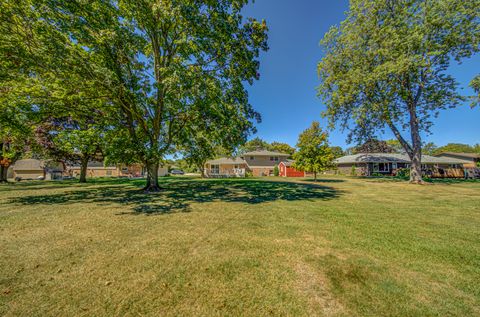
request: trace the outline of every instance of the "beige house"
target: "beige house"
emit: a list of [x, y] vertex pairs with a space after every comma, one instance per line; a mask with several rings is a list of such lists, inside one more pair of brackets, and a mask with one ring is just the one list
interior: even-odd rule
[[[356, 175], [361, 176], [384, 175], [395, 175], [398, 170], [404, 168], [410, 168], [411, 162], [407, 154], [393, 153], [359, 153], [359, 154], [343, 156], [335, 160], [337, 167], [336, 172], [343, 174], [351, 174], [354, 170]], [[442, 157], [436, 157], [423, 154], [421, 159], [422, 165], [422, 171], [425, 176], [440, 178], [460, 178], [464, 177], [464, 166], [468, 161], [456, 158]]]
[[252, 173], [252, 175], [257, 177], [262, 176], [273, 176], [274, 167], [281, 162], [286, 162], [290, 154], [268, 151], [254, 151], [245, 153], [239, 157], [233, 158], [222, 158], [211, 160], [206, 162], [204, 172], [207, 177], [244, 177], [247, 172]]
[[[91, 178], [98, 177], [141, 177], [145, 176], [146, 171], [141, 164], [133, 164], [129, 165], [121, 164], [108, 166], [104, 166], [104, 163], [99, 161], [89, 162], [87, 169], [87, 177]], [[79, 177], [80, 173], [80, 166], [78, 165], [68, 166], [68, 175], [75, 177]], [[159, 167], [158, 176], [164, 176], [168, 174], [168, 167]]]
[[51, 180], [62, 179], [64, 169], [62, 164], [57, 162], [34, 159], [24, 159], [16, 161], [12, 168], [13, 172], [13, 178], [17, 180]]
[[480, 154], [474, 153], [462, 153], [448, 152], [444, 152], [434, 156], [437, 156], [435, 157], [450, 159], [455, 159], [464, 161], [466, 162], [462, 165], [466, 168], [473, 168], [477, 167], [480, 162]]

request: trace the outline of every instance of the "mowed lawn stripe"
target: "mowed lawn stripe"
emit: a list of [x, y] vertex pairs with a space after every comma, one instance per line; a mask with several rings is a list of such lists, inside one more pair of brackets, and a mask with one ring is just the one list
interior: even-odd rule
[[0, 290], [0, 313], [7, 315], [56, 315], [60, 314], [92, 316], [111, 315], [184, 315], [188, 316], [263, 315], [303, 315], [307, 316], [366, 315], [386, 316], [473, 315], [480, 313], [479, 309], [480, 245], [478, 230], [480, 226], [480, 183], [460, 183], [417, 186], [395, 181], [328, 177], [315, 184], [308, 180], [263, 179], [209, 180], [182, 178], [162, 178], [162, 193], [144, 195], [140, 190], [141, 180], [96, 180], [86, 185], [33, 182], [2, 186], [0, 190], [1, 243], [2, 247]]

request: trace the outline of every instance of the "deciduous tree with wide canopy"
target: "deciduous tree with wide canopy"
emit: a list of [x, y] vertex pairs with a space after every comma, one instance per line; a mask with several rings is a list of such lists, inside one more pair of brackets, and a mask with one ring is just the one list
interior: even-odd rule
[[338, 123], [345, 129], [350, 129], [350, 140], [361, 141], [372, 137], [379, 130], [390, 128], [411, 159], [410, 182], [422, 183], [421, 160], [422, 132], [428, 132], [433, 123], [431, 119], [438, 114], [440, 110], [460, 104], [465, 98], [459, 93], [457, 81], [447, 71], [450, 63], [472, 55], [479, 50], [480, 36], [480, 1], [446, 0], [352, 0], [345, 20], [338, 26], [332, 27], [322, 40], [325, 56], [318, 65], [318, 70], [321, 81], [318, 91], [323, 98], [327, 107], [324, 115], [328, 117], [332, 126]]
[[[117, 132], [107, 134], [107, 139], [116, 145], [112, 158], [142, 162], [148, 170], [146, 191], [159, 191], [158, 176], [159, 162], [177, 147], [181, 147], [201, 132], [191, 127], [226, 125], [222, 128], [223, 133], [240, 135], [244, 139], [253, 128], [253, 122], [260, 117], [249, 103], [245, 84], [252, 84], [259, 76], [259, 52], [267, 49], [266, 23], [242, 17], [241, 11], [247, 0], [222, 0], [216, 1], [194, 0], [170, 1], [123, 0], [117, 1], [55, 1], [39, 0], [28, 4], [33, 11], [41, 13], [41, 21], [62, 34], [70, 41], [69, 45], [82, 50], [78, 55], [78, 75], [94, 85], [100, 94], [113, 105], [115, 110], [107, 114], [118, 123], [110, 130]], [[61, 62], [64, 56], [51, 56]]]

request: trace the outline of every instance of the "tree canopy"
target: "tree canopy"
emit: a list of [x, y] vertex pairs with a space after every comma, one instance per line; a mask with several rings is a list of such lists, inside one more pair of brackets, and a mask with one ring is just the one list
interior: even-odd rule
[[295, 148], [286, 143], [278, 142], [275, 141], [270, 144], [270, 149], [273, 151], [286, 154], [293, 155], [295, 151]]
[[[117, 122], [106, 135], [111, 145], [111, 160], [133, 160], [146, 164], [148, 171], [147, 190], [158, 190], [157, 172], [159, 163], [166, 155], [184, 146], [198, 135], [215, 135], [216, 127], [224, 135], [223, 142], [235, 147], [242, 143], [254, 129], [254, 123], [261, 118], [249, 103], [245, 86], [259, 78], [259, 55], [262, 50], [267, 50], [267, 27], [265, 22], [243, 17], [241, 11], [248, 1], [240, 0], [205, 1], [135, 1], [131, 0], [113, 1], [56, 1], [39, 0], [25, 2], [17, 6], [14, 1], [8, 1], [7, 7], [14, 15], [34, 17], [27, 22], [45, 30], [45, 34], [36, 38], [38, 46], [48, 53], [50, 64], [44, 65], [45, 69], [34, 78], [27, 76], [29, 82], [41, 77], [44, 81], [46, 89], [50, 90], [58, 80], [49, 73], [58, 70], [48, 65], [68, 65], [69, 77], [61, 76], [63, 92], [75, 98], [82, 96], [102, 99], [113, 107], [108, 116]], [[51, 38], [58, 38], [64, 44], [50, 47]], [[18, 53], [20, 59], [30, 54], [27, 40], [27, 50]]]
[[[433, 123], [431, 119], [443, 109], [456, 106], [464, 101], [465, 97], [459, 93], [457, 80], [447, 72], [450, 63], [471, 56], [479, 50], [480, 36], [480, 1], [446, 0], [431, 1], [423, 0], [352, 0], [345, 20], [338, 26], [332, 27], [322, 40], [325, 56], [318, 65], [318, 70], [321, 81], [318, 91], [323, 98], [327, 107], [324, 115], [328, 117], [331, 126], [338, 124], [344, 129], [349, 129], [349, 139], [360, 142], [370, 138], [379, 130], [390, 128], [412, 161], [410, 178], [412, 182], [421, 182], [421, 130], [428, 133]], [[409, 133], [409, 137], [404, 136], [405, 132]]]
[[317, 178], [317, 173], [328, 170], [334, 167], [334, 155], [328, 141], [328, 134], [321, 129], [319, 122], [314, 121], [310, 127], [302, 132], [299, 136], [297, 145], [297, 152], [294, 153], [293, 157], [295, 161], [294, 166], [297, 170], [309, 172], [313, 172], [315, 181]]
[[395, 149], [391, 146], [390, 146], [388, 141], [384, 141], [375, 139], [371, 139], [360, 145], [353, 148], [352, 150], [353, 154], [362, 153], [391, 153], [395, 152]]

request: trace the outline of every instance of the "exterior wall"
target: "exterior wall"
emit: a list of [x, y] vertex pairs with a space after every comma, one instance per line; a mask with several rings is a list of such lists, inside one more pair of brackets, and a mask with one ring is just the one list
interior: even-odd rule
[[[271, 167], [273, 171], [273, 167], [277, 165], [281, 162], [285, 162], [287, 160], [288, 156], [276, 156], [278, 157], [278, 161], [272, 161], [270, 160], [270, 156], [244, 156], [243, 158], [249, 166], [257, 167]], [[252, 170], [253, 172], [253, 167]]]
[[14, 178], [14, 170], [13, 166], [10, 166], [7, 171], [7, 179]]
[[295, 168], [286, 166], [286, 165], [282, 163], [280, 164], [279, 165], [279, 176], [286, 177], [303, 177], [305, 176], [305, 172], [296, 170]]
[[352, 173], [352, 166], [355, 166], [356, 175], [359, 176], [364, 176], [368, 175], [367, 165], [364, 163], [357, 163], [355, 164], [338, 164], [336, 172], [339, 174], [344, 175], [351, 175]]
[[[87, 177], [116, 177], [120, 176], [120, 172], [121, 173], [119, 169], [115, 167], [110, 167], [100, 168], [96, 167], [94, 168], [87, 168]], [[80, 175], [80, 168], [78, 167], [73, 167], [69, 169], [72, 176], [77, 177]]]
[[45, 176], [45, 174], [43, 170], [25, 170], [15, 171], [14, 169], [14, 178], [21, 177], [19, 178], [26, 179], [36, 179], [41, 176]]
[[273, 173], [274, 166], [270, 167], [260, 167], [262, 168], [257, 167], [253, 168], [249, 168], [249, 170], [253, 173], [251, 174], [255, 177], [269, 176], [274, 174]]
[[[213, 173], [211, 166], [212, 165], [207, 163], [205, 169], [205, 175], [210, 176], [222, 175], [223, 176], [245, 176], [245, 171], [248, 170], [246, 164], [212, 164], [214, 165], [219, 165], [218, 175], [217, 173]], [[235, 168], [236, 165], [239, 168]]]
[[158, 176], [160, 177], [167, 176], [169, 174], [168, 169], [167, 167], [159, 167], [158, 172]]

